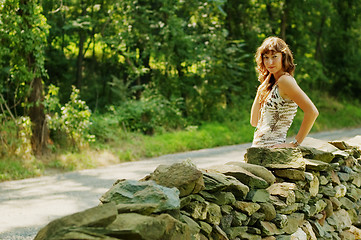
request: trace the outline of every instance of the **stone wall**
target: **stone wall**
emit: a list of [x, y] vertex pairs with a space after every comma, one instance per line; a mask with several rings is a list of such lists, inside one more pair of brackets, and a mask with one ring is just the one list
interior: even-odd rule
[[253, 239], [257, 240], [286, 239], [304, 240], [311, 239], [361, 239], [361, 159], [361, 136], [347, 142], [339, 141], [330, 143], [308, 138], [303, 147], [278, 149], [256, 148], [249, 148], [246, 155], [247, 163], [235, 162], [199, 170], [190, 160], [167, 166], [160, 166], [148, 176], [138, 181], [130, 180], [118, 180], [109, 191], [100, 198], [101, 204], [91, 209], [55, 220], [40, 230], [35, 240], [46, 239], [115, 239], [134, 240], [138, 239], [151, 240], [186, 240], [195, 239], [232, 240]]

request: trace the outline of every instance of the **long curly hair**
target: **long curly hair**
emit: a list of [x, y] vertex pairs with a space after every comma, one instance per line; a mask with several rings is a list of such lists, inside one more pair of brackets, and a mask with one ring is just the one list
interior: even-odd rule
[[258, 93], [260, 97], [260, 103], [263, 104], [269, 93], [276, 82], [275, 78], [266, 68], [264, 64], [263, 59], [264, 54], [273, 53], [282, 53], [282, 61], [283, 71], [288, 73], [293, 77], [295, 66], [292, 53], [285, 41], [280, 38], [276, 37], [268, 37], [263, 41], [262, 45], [258, 48], [256, 53], [255, 58], [257, 65], [256, 69], [258, 73], [258, 78], [260, 85], [258, 88]]

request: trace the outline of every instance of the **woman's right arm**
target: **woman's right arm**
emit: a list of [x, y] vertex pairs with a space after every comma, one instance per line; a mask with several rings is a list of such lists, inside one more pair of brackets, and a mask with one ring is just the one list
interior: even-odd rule
[[260, 115], [260, 110], [261, 106], [259, 97], [258, 90], [256, 96], [252, 105], [251, 112], [250, 122], [253, 127], [257, 127], [258, 122]]

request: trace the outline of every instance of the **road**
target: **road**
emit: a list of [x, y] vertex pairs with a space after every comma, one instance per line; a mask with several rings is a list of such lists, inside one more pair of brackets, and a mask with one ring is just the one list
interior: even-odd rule
[[[243, 161], [243, 155], [251, 145], [251, 143], [229, 146], [168, 155], [134, 162], [129, 162], [96, 169], [85, 170], [63, 174], [0, 183], [0, 240], [24, 240], [33, 239], [38, 231], [49, 222], [57, 218], [87, 209], [95, 206], [99, 204], [99, 197], [107, 191], [117, 179], [133, 179], [138, 180], [150, 173], [160, 164], [170, 164], [182, 161], [186, 159], [190, 159], [200, 168], [205, 168], [213, 165], [222, 164], [232, 161]], [[314, 138], [328, 140], [345, 139], [353, 137], [357, 135], [361, 135], [361, 128], [355, 129], [346, 129], [334, 131], [311, 134], [309, 136]]]

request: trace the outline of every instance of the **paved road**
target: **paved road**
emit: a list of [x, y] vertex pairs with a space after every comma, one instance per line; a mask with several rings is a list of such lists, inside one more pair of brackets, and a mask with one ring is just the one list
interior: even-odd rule
[[[168, 155], [150, 159], [134, 162], [129, 162], [102, 168], [55, 175], [16, 181], [11, 181], [0, 183], [0, 240], [24, 240], [33, 239], [39, 229], [52, 220], [66, 215], [81, 211], [99, 204], [99, 197], [107, 191], [117, 179], [133, 179], [137, 180], [145, 176], [154, 170], [159, 164], [169, 164], [182, 161], [189, 158], [200, 168], [205, 168], [213, 165], [222, 164], [231, 161], [242, 161], [244, 153], [251, 143], [238, 145], [229, 146]], [[357, 135], [361, 135], [361, 128], [349, 129], [313, 134], [309, 137], [328, 140], [343, 139], [350, 138]]]

